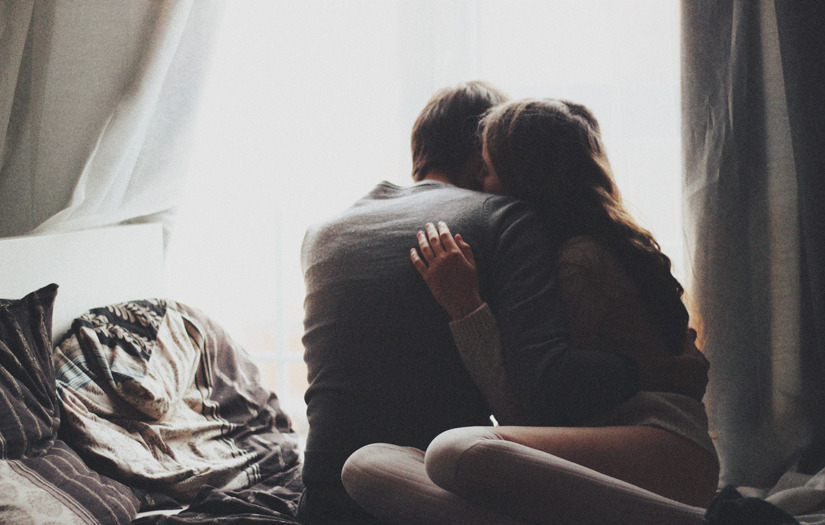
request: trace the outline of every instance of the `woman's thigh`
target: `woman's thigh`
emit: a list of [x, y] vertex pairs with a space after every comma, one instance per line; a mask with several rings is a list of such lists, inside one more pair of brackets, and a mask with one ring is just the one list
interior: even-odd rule
[[[436, 438], [426, 452], [425, 463], [428, 475], [437, 485], [512, 516], [536, 523], [563, 523], [567, 525], [593, 523], [648, 525], [698, 525], [704, 513], [704, 507], [685, 504], [627, 481], [626, 471], [616, 477], [550, 453], [539, 448], [556, 450], [581, 460], [586, 451], [597, 447], [620, 455], [624, 461], [611, 461], [612, 467], [641, 471], [631, 454], [640, 452], [637, 446], [614, 446], [620, 439], [597, 439], [605, 434], [601, 431], [593, 433], [540, 428], [523, 427], [471, 427], [447, 431]], [[618, 431], [612, 437], [648, 439], [638, 433]]]
[[716, 458], [694, 443], [674, 433], [658, 428], [643, 426], [588, 427], [505, 427], [496, 427], [495, 432], [500, 438], [542, 451], [686, 504], [703, 507], [708, 505], [714, 496], [717, 488], [719, 467]]

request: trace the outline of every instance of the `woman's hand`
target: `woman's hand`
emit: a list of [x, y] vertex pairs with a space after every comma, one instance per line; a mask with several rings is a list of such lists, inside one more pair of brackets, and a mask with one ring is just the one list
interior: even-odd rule
[[705, 394], [709, 380], [708, 376], [710, 365], [708, 360], [696, 344], [697, 336], [697, 331], [689, 327], [682, 348], [682, 354], [676, 358], [681, 359], [683, 363], [683, 376], [684, 381], [679, 385], [685, 394], [698, 400], [701, 401]]
[[696, 330], [688, 329], [683, 343], [681, 355], [671, 357], [642, 359], [636, 360], [639, 366], [641, 390], [672, 392], [686, 395], [701, 402], [705, 394], [708, 383], [709, 362], [696, 345]]
[[445, 223], [439, 222], [437, 227], [431, 223], [427, 223], [424, 231], [418, 231], [417, 238], [421, 255], [413, 247], [410, 252], [410, 257], [414, 266], [424, 279], [435, 299], [448, 313], [453, 320], [461, 319], [479, 308], [483, 303], [480, 297], [476, 266], [471, 247], [459, 235], [453, 236]]

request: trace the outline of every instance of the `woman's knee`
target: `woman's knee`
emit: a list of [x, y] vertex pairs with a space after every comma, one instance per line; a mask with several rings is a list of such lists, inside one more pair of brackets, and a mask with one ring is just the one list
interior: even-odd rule
[[349, 494], [355, 499], [376, 497], [398, 485], [407, 482], [410, 468], [423, 463], [423, 451], [416, 449], [381, 443], [375, 443], [363, 447], [355, 451], [347, 460], [342, 468], [341, 477], [343, 485]]
[[496, 433], [493, 427], [465, 427], [448, 430], [439, 435], [432, 441], [427, 449], [424, 460], [427, 474], [434, 483], [447, 490], [458, 492], [462, 492], [459, 479], [458, 472], [462, 458], [477, 444], [488, 440], [501, 440], [500, 436]]

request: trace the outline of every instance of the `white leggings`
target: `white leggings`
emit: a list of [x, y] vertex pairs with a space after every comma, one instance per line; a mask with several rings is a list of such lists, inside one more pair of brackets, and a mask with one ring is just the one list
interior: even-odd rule
[[628, 524], [635, 525], [701, 525], [704, 509], [683, 504], [544, 452], [501, 439], [492, 427], [470, 427], [450, 430], [439, 435], [428, 447], [426, 454], [416, 449], [386, 444], [372, 444], [359, 449], [347, 461], [342, 472], [343, 483], [350, 496], [367, 511], [388, 524], [517, 524], [532, 523], [566, 525]]

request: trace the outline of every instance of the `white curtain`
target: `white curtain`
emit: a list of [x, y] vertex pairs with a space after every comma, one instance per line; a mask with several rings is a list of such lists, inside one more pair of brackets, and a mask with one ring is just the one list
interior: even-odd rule
[[248, 0], [226, 2], [190, 169], [201, 183], [188, 187], [165, 262], [165, 293], [211, 313], [258, 361], [265, 383], [276, 391], [293, 419], [301, 418], [306, 381], [301, 345], [304, 291], [299, 252], [306, 226], [348, 207], [382, 179], [410, 185], [410, 130], [418, 113], [435, 90], [473, 79], [487, 80], [515, 97], [561, 97], [587, 104], [599, 117], [611, 160], [626, 202], [632, 204], [638, 220], [653, 231], [671, 258], [681, 263], [678, 3], [655, 0], [454, 0], [349, 0], [345, 2]]
[[682, 35], [684, 191], [688, 253], [692, 260], [692, 293], [704, 323], [705, 349], [712, 363], [707, 402], [722, 465], [723, 483], [770, 488], [786, 470], [813, 473], [825, 466], [825, 263], [825, 190], [822, 183], [825, 176], [825, 38], [822, 29], [825, 7], [822, 2], [682, 0]]
[[162, 222], [168, 235], [178, 197], [183, 188], [190, 131], [202, 76], [220, 12], [220, 4], [211, 0], [135, 0], [112, 2], [107, 0], [55, 1], [3, 0], [0, 4], [0, 210], [0, 236], [9, 236], [85, 229], [127, 222]]

